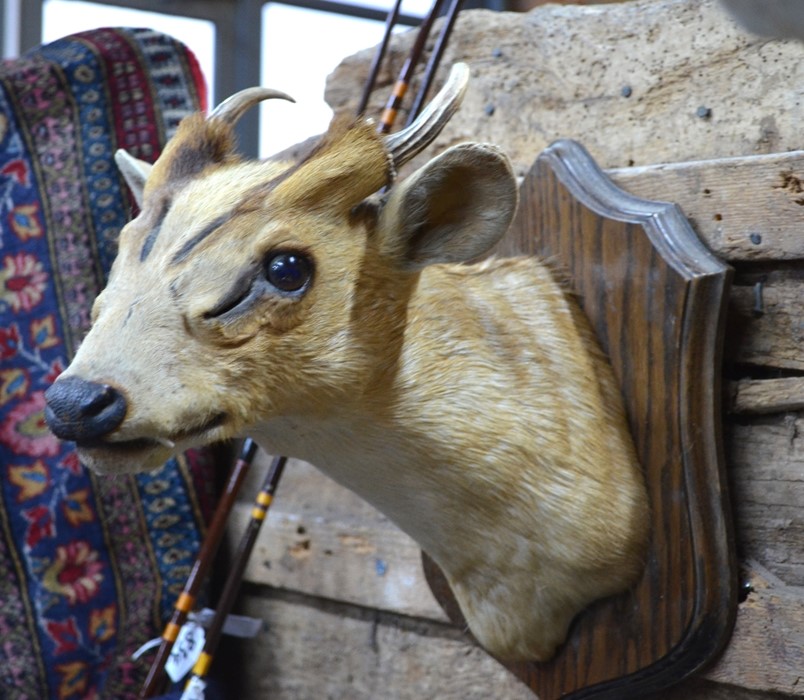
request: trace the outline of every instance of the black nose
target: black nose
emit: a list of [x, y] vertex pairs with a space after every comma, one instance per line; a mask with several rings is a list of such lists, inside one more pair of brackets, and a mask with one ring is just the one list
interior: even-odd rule
[[125, 396], [112, 386], [88, 381], [74, 376], [56, 381], [46, 392], [45, 418], [51, 431], [60, 439], [84, 443], [96, 441], [118, 427], [124, 419], [127, 409]]

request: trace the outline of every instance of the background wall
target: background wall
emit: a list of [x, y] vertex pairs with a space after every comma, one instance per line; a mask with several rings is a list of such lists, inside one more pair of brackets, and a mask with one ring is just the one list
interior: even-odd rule
[[[804, 404], [801, 308], [804, 248], [800, 233], [803, 163], [793, 151], [801, 148], [803, 49], [798, 42], [764, 40], [741, 31], [713, 0], [638, 0], [608, 5], [549, 5], [524, 13], [465, 12], [459, 20], [443, 65], [464, 59], [474, 75], [463, 107], [424, 157], [465, 139], [496, 142], [510, 154], [519, 175], [526, 173], [538, 153], [555, 138], [568, 137], [581, 141], [620, 184], [643, 196], [680, 201], [704, 241], [738, 270], [731, 302], [724, 374], [727, 453], [745, 592], [731, 644], [716, 665], [662, 697], [752, 700], [804, 696], [804, 515], [804, 458], [801, 408]], [[423, 582], [416, 546], [379, 514], [305, 464], [292, 464], [248, 571], [242, 610], [266, 619], [270, 631], [257, 642], [229, 646], [248, 663], [240, 677], [243, 697], [302, 698], [528, 698], [531, 693], [447, 622]], [[327, 98], [337, 115], [352, 113], [373, 52], [365, 51], [344, 60], [328, 81]], [[671, 186], [673, 167], [653, 168], [655, 164], [764, 155], [770, 158], [762, 177], [753, 180], [738, 168], [702, 164], [693, 179], [682, 177]], [[409, 34], [396, 38], [371, 104], [378, 112], [413, 40]], [[765, 297], [763, 314], [752, 311], [759, 281]], [[238, 519], [244, 523], [250, 506], [243, 502]]]

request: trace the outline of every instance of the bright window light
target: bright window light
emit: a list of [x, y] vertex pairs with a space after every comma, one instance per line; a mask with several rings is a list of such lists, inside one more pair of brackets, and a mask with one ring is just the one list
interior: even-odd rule
[[269, 3], [263, 7], [263, 31], [262, 84], [289, 93], [297, 102], [292, 105], [274, 101], [262, 106], [260, 125], [260, 156], [265, 157], [326, 130], [333, 113], [323, 99], [326, 79], [343, 58], [364, 48], [376, 45], [382, 38], [384, 22], [351, 17], [275, 3]]
[[[378, 44], [382, 38], [385, 22], [365, 19], [271, 2], [264, 5], [262, 18], [263, 46], [261, 61], [261, 82], [265, 86], [282, 90], [295, 98], [296, 105], [281, 104], [277, 101], [261, 106], [260, 129], [260, 156], [264, 158], [326, 130], [333, 113], [323, 98], [327, 77], [345, 57]], [[400, 13], [420, 18], [429, 12], [433, 0], [403, 0]], [[347, 0], [347, 4], [389, 11], [394, 0]], [[410, 27], [398, 25], [394, 31], [408, 31]]]
[[73, 33], [100, 27], [147, 27], [167, 34], [181, 41], [191, 49], [198, 59], [209, 90], [214, 83], [214, 58], [215, 28], [212, 22], [200, 19], [183, 17], [76, 0], [45, 0], [43, 5], [42, 32], [42, 40], [47, 43]]
[[[274, 100], [261, 106], [259, 156], [266, 157], [326, 130], [332, 114], [323, 97], [326, 78], [343, 58], [365, 48], [377, 45], [382, 37], [385, 22], [352, 17], [335, 13], [302, 8], [271, 1], [262, 7], [262, 55], [254, 58], [261, 61], [262, 85], [286, 91], [297, 100], [295, 105]], [[49, 42], [73, 33], [103, 26], [147, 27], [169, 34], [186, 44], [197, 56], [208, 86], [211, 106], [226, 97], [213, 95], [215, 55], [215, 25], [210, 21], [78, 0], [45, 0], [43, 4], [43, 42]], [[429, 11], [432, 0], [403, 0], [401, 11], [405, 16], [422, 17]], [[394, 0], [345, 0], [348, 4], [388, 11]], [[398, 26], [395, 31], [405, 31], [410, 27]], [[159, 8], [161, 2], [155, 1], [152, 6]]]

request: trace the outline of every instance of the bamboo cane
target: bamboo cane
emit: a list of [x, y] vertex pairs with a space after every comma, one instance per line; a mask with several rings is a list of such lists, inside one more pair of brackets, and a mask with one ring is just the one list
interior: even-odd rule
[[257, 450], [257, 445], [251, 439], [245, 439], [239, 458], [231, 470], [227, 483], [183, 590], [176, 601], [171, 619], [164, 628], [157, 653], [153, 661], [140, 694], [140, 698], [151, 698], [158, 693], [164, 682], [164, 668], [178, 634], [188, 615], [194, 607], [199, 589], [219, 548], [232, 507]]
[[372, 90], [373, 90], [380, 67], [384, 58], [393, 28], [397, 21], [401, 6], [402, 0], [395, 0], [394, 4], [387, 16], [383, 37], [374, 55], [372, 63], [356, 113], [359, 116], [365, 112]]
[[463, 4], [463, 0], [452, 0], [451, 4], [441, 31], [427, 65], [421, 85], [408, 114], [406, 126], [411, 124], [418, 115], [425, 103], [427, 95], [454, 27], [458, 15]]
[[244, 571], [262, 525], [272, 502], [276, 488], [284, 470], [287, 458], [280, 456], [274, 459], [261, 489], [256, 498], [251, 517], [234, 557], [234, 564], [227, 578], [212, 622], [206, 633], [204, 648], [192, 669], [192, 674], [182, 698], [199, 697], [203, 692], [206, 677], [223, 633], [223, 627], [226, 619], [233, 607], [241, 585]]
[[435, 0], [430, 11], [421, 24], [415, 41], [410, 53], [404, 63], [382, 115], [378, 129], [379, 133], [389, 133], [396, 119], [398, 112], [409, 86], [414, 71], [421, 57], [433, 23], [438, 15], [443, 4], [444, 0]]

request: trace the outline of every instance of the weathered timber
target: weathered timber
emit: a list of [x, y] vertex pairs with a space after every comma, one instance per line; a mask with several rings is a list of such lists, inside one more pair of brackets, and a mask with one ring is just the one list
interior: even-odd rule
[[268, 590], [242, 597], [238, 612], [266, 620], [267, 631], [255, 640], [246, 642], [234, 640], [229, 644], [231, 657], [251, 660], [227, 690], [227, 697], [258, 700], [313, 700], [531, 700], [534, 696], [523, 684], [478, 647], [471, 644], [460, 630], [415, 619], [389, 615], [371, 609], [332, 604], [325, 601]]
[[718, 662], [706, 674], [707, 678], [743, 688], [774, 691], [787, 697], [804, 695], [804, 596], [804, 588], [787, 586], [755, 562], [747, 562], [750, 569], [746, 572], [745, 581], [752, 590], [745, 602], [741, 604], [733, 639]]
[[730, 363], [800, 371], [804, 370], [804, 306], [801, 301], [804, 290], [804, 278], [797, 276], [770, 276], [767, 281], [747, 286], [736, 285], [732, 288], [728, 334], [729, 341], [725, 349], [726, 360]]
[[[742, 558], [757, 562], [787, 585], [804, 587], [804, 463], [804, 418], [798, 412], [757, 418], [749, 422], [732, 422], [727, 425], [726, 453], [731, 486], [739, 552]], [[804, 641], [804, 627], [798, 627], [798, 633]]]
[[786, 377], [775, 379], [743, 379], [731, 382], [729, 386], [729, 410], [736, 414], [756, 414], [779, 413], [794, 411], [800, 411], [804, 409], [804, 377]]
[[[472, 79], [462, 107], [434, 144], [434, 150], [465, 140], [486, 141], [498, 144], [512, 157], [517, 174], [524, 176], [536, 155], [559, 137], [581, 141], [603, 169], [785, 152], [802, 148], [800, 127], [804, 111], [798, 87], [804, 82], [804, 43], [792, 41], [773, 41], [751, 35], [737, 26], [715, 0], [636, 0], [617, 4], [577, 6], [546, 5], [525, 13], [462, 12], [444, 56], [440, 80], [454, 61], [465, 61], [472, 69]], [[338, 115], [352, 115], [373, 53], [370, 49], [345, 59], [329, 78], [325, 97]], [[415, 37], [408, 33], [392, 37], [386, 67], [381, 71], [367, 113], [379, 114], [393, 80]]]
[[[231, 697], [282, 700], [306, 700], [313, 697], [340, 700], [532, 700], [535, 696], [509, 672], [468, 641], [462, 631], [427, 622], [265, 589], [250, 587], [242, 598], [238, 612], [266, 620], [267, 630], [253, 641], [229, 640], [228, 656], [251, 659], [230, 690], [237, 693]], [[710, 670], [706, 678], [695, 678], [663, 693], [648, 695], [645, 700], [781, 700], [795, 693], [801, 675], [788, 671], [802, 660], [801, 640], [791, 636], [789, 627], [779, 624], [780, 609], [792, 607], [794, 616], [804, 614], [802, 600], [774, 589], [758, 574], [750, 579], [756, 588], [745, 603], [736, 629], [738, 634], [753, 642], [769, 637], [762, 627], [770, 621], [774, 623], [770, 635], [773, 646], [744, 644], [728, 651], [721, 662]], [[730, 680], [738, 667], [744, 687], [714, 682], [725, 673]], [[752, 688], [774, 688], [770, 693]]]
[[[357, 496], [324, 476], [309, 464], [291, 459], [271, 511], [245, 572], [246, 581], [292, 590], [315, 596], [401, 614], [442, 621], [447, 619], [421, 575], [420, 550], [417, 544], [384, 516]], [[233, 545], [250, 517], [251, 505], [245, 499], [234, 510], [230, 525], [230, 538]], [[253, 466], [255, 476], [265, 472], [266, 462], [262, 455]]]
[[804, 151], [789, 153], [677, 163], [611, 170], [607, 173], [616, 184], [637, 196], [681, 203], [696, 232], [711, 250], [721, 258], [731, 261], [748, 261], [804, 259], [804, 238], [801, 234], [801, 222], [804, 218]]

